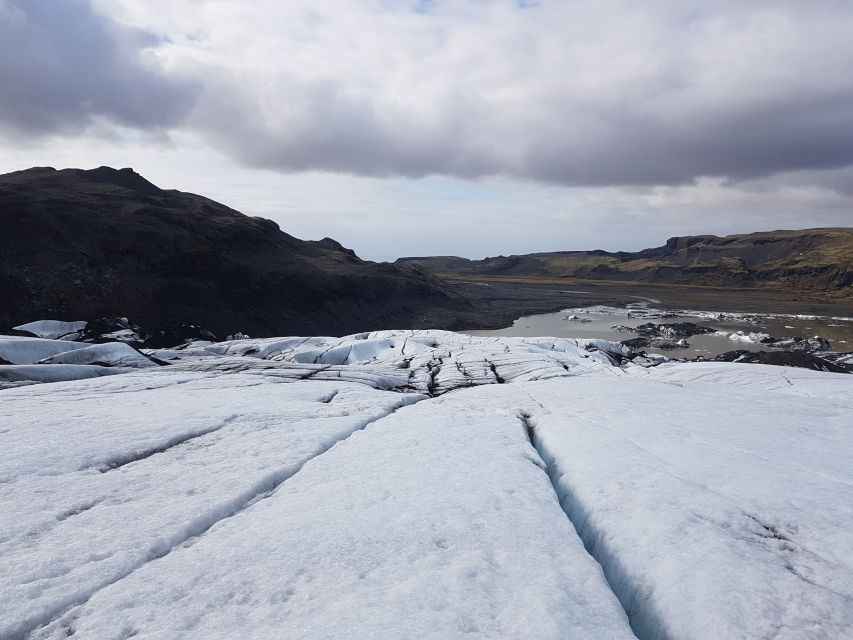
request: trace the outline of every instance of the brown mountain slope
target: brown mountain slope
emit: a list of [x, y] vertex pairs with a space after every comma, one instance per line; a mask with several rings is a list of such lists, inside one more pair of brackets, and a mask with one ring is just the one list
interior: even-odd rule
[[574, 279], [600, 281], [632, 281], [665, 284], [740, 287], [764, 287], [824, 291], [843, 296], [853, 294], [853, 228], [829, 228], [794, 231], [777, 231], [727, 236], [694, 236], [671, 238], [664, 246], [636, 252], [614, 252], [598, 251], [542, 253], [496, 257], [473, 261], [455, 257], [402, 258], [396, 264], [415, 264], [430, 272], [445, 276], [509, 277], [536, 280]]
[[250, 217], [199, 195], [160, 189], [131, 170], [103, 167], [93, 170], [37, 168], [0, 176], [0, 331], [34, 319], [88, 320], [105, 316], [127, 316], [151, 330], [184, 322], [197, 323], [220, 335], [240, 330], [255, 336], [342, 334], [378, 328], [448, 326], [470, 305], [442, 282], [411, 268], [363, 261], [331, 239], [308, 243], [284, 233], [271, 220]]

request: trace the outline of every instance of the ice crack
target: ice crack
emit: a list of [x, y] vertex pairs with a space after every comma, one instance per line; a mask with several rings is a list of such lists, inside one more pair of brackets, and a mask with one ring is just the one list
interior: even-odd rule
[[[583, 543], [585, 549], [601, 568], [605, 582], [625, 612], [634, 635], [640, 640], [671, 640], [661, 624], [651, 625], [644, 625], [639, 629], [636, 620], [639, 612], [634, 605], [640, 587], [629, 584], [624, 572], [618, 566], [618, 562], [600, 545], [596, 535], [589, 528], [578, 526], [572, 515], [576, 509], [568, 508], [567, 501], [575, 502], [569, 493], [562, 498], [558, 483], [562, 475], [553, 458], [546, 450], [537, 436], [535, 420], [531, 414], [522, 410], [518, 412], [519, 419], [532, 446], [542, 461], [543, 469], [548, 477], [558, 503]], [[641, 617], [648, 621], [650, 612], [643, 610]]]
[[83, 596], [72, 601], [59, 603], [53, 609], [23, 621], [2, 640], [26, 640], [34, 631], [57, 622], [69, 635], [73, 635], [74, 609], [85, 604], [100, 591], [126, 578], [148, 564], [168, 555], [177, 549], [191, 544], [221, 522], [237, 515], [272, 495], [286, 481], [298, 473], [309, 463], [358, 432], [404, 407], [425, 400], [427, 396], [401, 394], [395, 405], [390, 409], [375, 417], [367, 419], [358, 424], [350, 431], [320, 445], [316, 453], [296, 464], [273, 471], [224, 505], [219, 505], [216, 509], [200, 515], [190, 521], [170, 539], [156, 541], [139, 560], [131, 566], [95, 585]]
[[210, 434], [220, 430], [237, 418], [237, 414], [233, 414], [214, 426], [198, 430], [169, 439], [162, 445], [121, 456], [100, 464], [81, 468], [81, 471], [92, 468], [104, 473], [114, 470], [135, 462], [143, 460], [157, 454], [162, 453], [193, 440]]

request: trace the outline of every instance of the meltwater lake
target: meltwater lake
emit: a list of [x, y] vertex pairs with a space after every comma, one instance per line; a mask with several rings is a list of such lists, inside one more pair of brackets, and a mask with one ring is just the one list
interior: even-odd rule
[[[819, 336], [830, 341], [834, 351], [844, 352], [853, 350], [853, 317], [826, 317], [693, 311], [664, 311], [650, 307], [648, 302], [640, 302], [621, 308], [596, 306], [592, 307], [567, 309], [559, 312], [526, 316], [517, 319], [512, 326], [495, 330], [471, 330], [463, 332], [470, 335], [489, 336], [596, 338], [619, 341], [637, 337], [636, 333], [613, 330], [613, 326], [635, 327], [649, 322], [656, 323], [693, 322], [721, 333], [697, 335], [686, 338], [690, 346], [683, 349], [658, 349], [649, 347], [643, 350], [678, 358], [713, 357], [739, 348], [754, 351], [768, 350], [768, 346], [748, 339], [750, 333], [768, 334], [774, 338], [809, 337]], [[729, 337], [740, 332], [745, 335]]]

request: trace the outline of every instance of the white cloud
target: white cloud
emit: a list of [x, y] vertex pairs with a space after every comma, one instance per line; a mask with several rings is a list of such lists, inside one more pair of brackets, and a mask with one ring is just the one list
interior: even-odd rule
[[26, 139], [55, 132], [84, 131], [104, 120], [117, 124], [151, 131], [181, 125], [190, 112], [195, 91], [194, 80], [172, 78], [164, 74], [154, 56], [147, 55], [158, 44], [152, 34], [131, 26], [123, 26], [93, 11], [86, 0], [66, 0], [62, 2], [47, 0], [0, 0], [0, 133], [15, 139]]
[[0, 30], [18, 49], [0, 62], [0, 129], [16, 138], [0, 150], [0, 163], [9, 170], [32, 164], [92, 166], [102, 164], [131, 165], [161, 185], [201, 192], [244, 211], [275, 218], [286, 231], [305, 237], [333, 236], [371, 257], [389, 257], [417, 253], [487, 254], [577, 248], [629, 249], [661, 243], [670, 234], [740, 232], [760, 228], [851, 224], [853, 185], [853, 7], [845, 0], [652, 2], [546, 0], [524, 8], [516, 1], [264, 0], [99, 0], [52, 3], [47, 0], [0, 0]]
[[447, 175], [466, 178], [496, 174], [567, 185], [678, 184], [708, 175], [747, 178], [798, 169], [845, 166], [853, 162], [853, 39], [853, 10], [848, 3], [826, 0], [810, 3], [749, 1], [684, 3], [662, 1], [546, 2], [521, 10], [517, 2], [468, 0], [429, 3], [328, 0], [323, 2], [258, 0], [251, 2], [112, 2], [99, 4], [125, 21], [169, 39], [157, 51], [172, 72], [199, 79], [206, 88], [188, 125], [243, 164], [286, 171], [323, 170], [382, 176]]

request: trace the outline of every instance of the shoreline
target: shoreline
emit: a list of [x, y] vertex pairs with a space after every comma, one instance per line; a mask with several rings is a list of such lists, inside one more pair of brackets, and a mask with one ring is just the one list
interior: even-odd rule
[[458, 331], [508, 328], [520, 317], [557, 312], [567, 308], [578, 308], [598, 305], [620, 307], [642, 300], [649, 302], [662, 310], [675, 311], [680, 310], [784, 316], [810, 316], [830, 318], [853, 318], [853, 299], [833, 300], [818, 292], [791, 291], [772, 289], [726, 289], [691, 286], [647, 284], [618, 284], [599, 282], [573, 282], [560, 285], [545, 283], [521, 283], [509, 280], [460, 278], [446, 280], [469, 300], [475, 309], [460, 318], [458, 323], [450, 329]]

